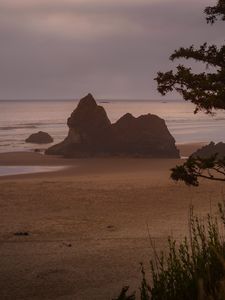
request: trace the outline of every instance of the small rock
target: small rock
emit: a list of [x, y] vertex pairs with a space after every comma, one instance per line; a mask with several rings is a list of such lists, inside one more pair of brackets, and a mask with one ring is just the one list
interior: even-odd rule
[[53, 142], [53, 138], [47, 133], [42, 131], [38, 131], [40, 132], [32, 134], [24, 141], [27, 143], [44, 144], [51, 143]]
[[15, 232], [14, 235], [17, 236], [29, 236], [29, 232]]
[[72, 247], [72, 244], [70, 243], [63, 243], [64, 246], [68, 247]]
[[108, 225], [107, 228], [108, 229], [111, 231], [115, 231], [116, 230], [115, 226], [111, 225]]

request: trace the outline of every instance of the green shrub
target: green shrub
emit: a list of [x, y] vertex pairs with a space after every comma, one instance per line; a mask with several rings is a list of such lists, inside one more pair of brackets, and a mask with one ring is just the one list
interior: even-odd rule
[[[163, 252], [157, 253], [154, 249], [154, 258], [150, 261], [151, 283], [146, 280], [145, 272], [143, 266], [141, 267], [142, 277], [142, 281], [140, 289], [140, 299], [143, 300], [199, 300], [225, 300], [225, 244], [219, 232], [217, 219], [208, 214], [206, 223], [193, 214], [193, 209], [191, 209], [189, 227], [189, 238], [185, 237], [183, 241], [179, 243], [172, 238], [168, 238], [168, 253]], [[221, 216], [221, 220], [225, 223], [224, 205], [219, 204], [219, 208]], [[126, 298], [127, 288], [122, 298], [118, 298], [118, 300], [137, 299], [133, 294], [131, 298]]]

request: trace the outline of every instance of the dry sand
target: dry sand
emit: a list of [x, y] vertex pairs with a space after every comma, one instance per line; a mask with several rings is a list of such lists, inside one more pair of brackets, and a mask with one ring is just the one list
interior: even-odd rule
[[[35, 153], [9, 153], [0, 155], [0, 165], [70, 165], [68, 169], [50, 173], [12, 176], [0, 178], [0, 255], [1, 259], [0, 278], [0, 299], [56, 299], [103, 300], [115, 298], [123, 285], [130, 285], [132, 289], [137, 288], [140, 282], [139, 262], [144, 262], [148, 270], [148, 262], [152, 255], [152, 251], [149, 239], [149, 233], [158, 249], [165, 249], [167, 236], [171, 233], [174, 237], [181, 238], [187, 233], [188, 211], [191, 202], [194, 206], [196, 213], [204, 216], [210, 209], [217, 213], [216, 205], [222, 198], [224, 184], [203, 181], [199, 188], [190, 188], [181, 183], [176, 184], [169, 179], [170, 168], [182, 161], [173, 159], [139, 159], [119, 158], [70, 160], [54, 157], [48, 157]], [[29, 236], [14, 236], [15, 232], [29, 232]]]

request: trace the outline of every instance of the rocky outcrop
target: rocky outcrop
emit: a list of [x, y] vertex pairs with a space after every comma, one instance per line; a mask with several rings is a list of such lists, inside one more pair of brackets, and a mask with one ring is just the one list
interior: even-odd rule
[[81, 99], [77, 107], [72, 113], [67, 122], [69, 129], [68, 135], [63, 142], [49, 148], [45, 154], [50, 154], [63, 155], [69, 157], [81, 157], [117, 155], [160, 157], [171, 157], [175, 158], [179, 157], [179, 153], [175, 145], [174, 139], [168, 130], [164, 120], [154, 115], [148, 114], [136, 118], [130, 114], [126, 114], [115, 123], [111, 124], [103, 107], [98, 105], [91, 94]]
[[164, 120], [155, 115], [150, 114], [142, 115], [136, 118], [128, 113], [119, 119], [116, 123], [112, 125], [114, 135], [116, 140], [117, 152], [127, 154], [141, 156], [164, 157], [179, 157], [179, 153], [175, 145], [175, 141], [168, 129], [166, 125]]
[[50, 148], [46, 152], [46, 154], [52, 154], [68, 156], [89, 156], [102, 155], [109, 152], [111, 141], [111, 124], [103, 107], [97, 105], [93, 97], [90, 94], [85, 97], [81, 99], [76, 109], [72, 113], [67, 122], [69, 129], [68, 135], [64, 141]]
[[53, 138], [47, 133], [42, 131], [39, 131], [39, 132], [32, 134], [24, 141], [27, 143], [44, 144], [51, 143], [53, 142]]
[[224, 158], [225, 156], [225, 143], [221, 142], [216, 144], [213, 142], [212, 142], [207, 145], [199, 149], [190, 156], [198, 157], [196, 156], [203, 158], [208, 158], [213, 155], [217, 154], [218, 156], [218, 158]]

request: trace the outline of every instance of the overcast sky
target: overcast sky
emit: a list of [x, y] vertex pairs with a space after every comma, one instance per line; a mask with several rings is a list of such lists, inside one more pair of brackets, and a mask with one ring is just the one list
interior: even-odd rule
[[202, 11], [206, 5], [214, 5], [216, 1], [206, 0], [47, 0], [0, 0], [0, 99], [58, 98], [78, 98], [89, 92], [93, 93], [97, 98], [150, 99], [161, 98], [156, 89], [156, 84], [153, 79], [159, 70], [164, 71], [169, 70], [173, 65], [168, 58], [172, 51], [180, 46], [198, 45], [206, 41], [213, 43], [221, 43], [224, 39], [224, 24], [207, 25]]

